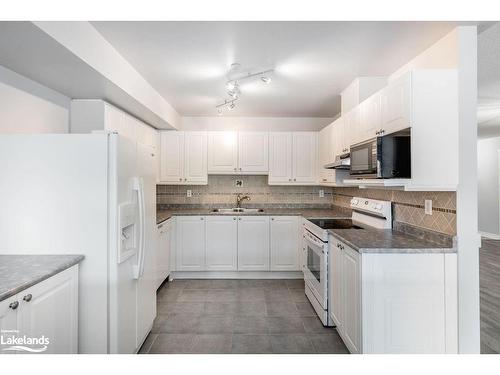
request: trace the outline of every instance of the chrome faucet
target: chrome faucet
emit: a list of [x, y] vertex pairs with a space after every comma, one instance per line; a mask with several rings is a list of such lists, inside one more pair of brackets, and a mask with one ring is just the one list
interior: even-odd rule
[[241, 194], [237, 194], [236, 201], [237, 208], [241, 208], [241, 203], [243, 200], [247, 200], [250, 201], [251, 199], [248, 195], [242, 196]]

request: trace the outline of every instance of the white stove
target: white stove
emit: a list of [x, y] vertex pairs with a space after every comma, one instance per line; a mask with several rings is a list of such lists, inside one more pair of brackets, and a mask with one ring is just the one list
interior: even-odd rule
[[334, 325], [329, 318], [328, 287], [328, 277], [327, 273], [329, 258], [328, 229], [342, 229], [363, 230], [367, 227], [371, 227], [379, 229], [388, 229], [392, 228], [392, 203], [389, 201], [382, 201], [364, 198], [355, 197], [351, 199], [350, 206], [352, 210], [352, 218], [323, 218], [305, 220], [303, 224], [303, 245], [306, 255], [306, 262], [304, 271], [305, 287], [305, 291], [306, 295], [313, 306], [322, 322], [326, 326]]

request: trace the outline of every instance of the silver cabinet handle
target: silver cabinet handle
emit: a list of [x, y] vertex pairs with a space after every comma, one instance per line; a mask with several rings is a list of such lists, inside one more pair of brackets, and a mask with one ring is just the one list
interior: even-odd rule
[[24, 296], [23, 299], [24, 301], [29, 302], [32, 300], [32, 294], [28, 294]]
[[239, 218], [239, 222], [240, 221], [243, 219]]
[[187, 178], [184, 178], [184, 181], [187, 181]]
[[234, 171], [238, 170], [236, 169], [238, 168], [234, 168]]
[[179, 178], [179, 181], [182, 181], [182, 178]]
[[325, 182], [328, 180], [324, 178], [323, 177], [322, 181]]
[[239, 170], [241, 171], [242, 169], [240, 166]]
[[9, 304], [9, 308], [13, 309], [14, 310], [18, 308], [19, 304], [19, 302], [17, 301], [15, 301]]
[[236, 220], [236, 217], [233, 217], [233, 220]]
[[292, 180], [290, 177], [289, 181], [291, 182]]
[[294, 178], [293, 181], [296, 181], [296, 178]]
[[202, 218], [201, 216], [200, 220], [204, 220], [203, 216]]
[[274, 221], [274, 218], [271, 218], [272, 221]]

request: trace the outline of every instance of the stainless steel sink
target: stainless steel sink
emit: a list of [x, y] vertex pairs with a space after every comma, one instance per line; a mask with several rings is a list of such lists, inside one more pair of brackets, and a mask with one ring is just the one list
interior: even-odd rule
[[211, 210], [212, 213], [230, 214], [239, 213], [260, 213], [264, 212], [264, 209], [254, 208], [216, 208]]

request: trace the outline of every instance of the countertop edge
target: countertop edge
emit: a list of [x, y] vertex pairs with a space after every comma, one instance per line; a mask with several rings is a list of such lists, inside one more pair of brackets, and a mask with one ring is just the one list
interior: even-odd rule
[[370, 248], [362, 247], [358, 246], [347, 240], [338, 233], [334, 233], [329, 230], [329, 235], [336, 237], [343, 242], [348, 246], [352, 248], [356, 251], [361, 254], [423, 254], [427, 253], [432, 254], [442, 254], [446, 253], [450, 254], [457, 253], [457, 247], [436, 247], [414, 248], [402, 248], [398, 247], [390, 248]]
[[[63, 264], [59, 267], [47, 273], [35, 277], [31, 280], [20, 285], [4, 293], [0, 294], [0, 302], [21, 292], [26, 289], [43, 281], [80, 263], [85, 257], [84, 255], [75, 255], [75, 257], [66, 263]], [[49, 255], [55, 255], [54, 253]]]

